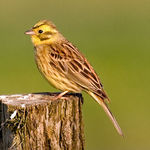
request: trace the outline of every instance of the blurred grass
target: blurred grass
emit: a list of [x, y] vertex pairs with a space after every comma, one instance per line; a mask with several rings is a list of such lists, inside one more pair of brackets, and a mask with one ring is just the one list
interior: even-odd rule
[[23, 33], [34, 25], [38, 21], [42, 19], [49, 19], [53, 21], [61, 32], [81, 50], [91, 63], [100, 77], [108, 94], [112, 101], [110, 107], [116, 116], [123, 130], [125, 135], [124, 139], [118, 136], [110, 121], [107, 118], [105, 114], [93, 100], [86, 94], [84, 94], [85, 101], [83, 107], [83, 112], [85, 124], [86, 144], [86, 150], [97, 150], [101, 149], [106, 150], [144, 150], [148, 150], [150, 147], [149, 138], [150, 140], [150, 121], [149, 117], [150, 111], [149, 107], [150, 105], [149, 95], [150, 87], [150, 17], [150, 1], [146, 0], [128, 0], [124, 1], [114, 0], [115, 1], [108, 0], [104, 1], [94, 0], [71, 1], [67, 0], [63, 1], [50, 0], [40, 1], [34, 0], [30, 1], [22, 1], [16, 0], [10, 1], [6, 0], [2, 0], [0, 7], [0, 17], [1, 21], [0, 26], [1, 39], [0, 50], [0, 66], [1, 70], [0, 77], [0, 94], [25, 93], [48, 91], [57, 91], [53, 88], [41, 77], [34, 62], [33, 47], [28, 36]]

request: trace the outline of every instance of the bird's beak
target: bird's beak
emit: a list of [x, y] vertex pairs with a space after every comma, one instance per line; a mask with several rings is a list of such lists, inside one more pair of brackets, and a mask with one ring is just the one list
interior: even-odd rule
[[35, 33], [32, 29], [27, 31], [24, 33], [27, 35], [35, 35]]

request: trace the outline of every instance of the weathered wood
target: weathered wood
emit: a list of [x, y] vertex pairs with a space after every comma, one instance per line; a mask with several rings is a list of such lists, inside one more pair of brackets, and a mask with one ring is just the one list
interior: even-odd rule
[[0, 96], [2, 116], [2, 149], [5, 150], [9, 149], [22, 150], [84, 150], [84, 140], [83, 129], [82, 112], [81, 110], [83, 99], [81, 94], [68, 94], [60, 99], [54, 101], [51, 99], [59, 93], [38, 93], [36, 94], [11, 95]]

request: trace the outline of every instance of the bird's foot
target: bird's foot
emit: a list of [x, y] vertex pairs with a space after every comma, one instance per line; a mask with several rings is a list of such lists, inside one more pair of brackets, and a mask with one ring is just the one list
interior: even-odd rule
[[55, 100], [57, 100], [61, 98], [67, 93], [69, 92], [67, 91], [65, 91], [56, 96], [52, 98], [53, 102]]

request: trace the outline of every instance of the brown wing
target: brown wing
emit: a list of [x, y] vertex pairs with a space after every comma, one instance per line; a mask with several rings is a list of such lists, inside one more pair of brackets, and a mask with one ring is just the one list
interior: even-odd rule
[[91, 91], [102, 98], [103, 99], [107, 99], [109, 102], [109, 100], [98, 77], [91, 65], [88, 62], [84, 56], [79, 52], [77, 48], [73, 46], [70, 42], [67, 41], [63, 42], [63, 43], [55, 45], [50, 45], [51, 48], [50, 55], [52, 63], [58, 64], [56, 65], [55, 65], [59, 71], [64, 74], [66, 78], [73, 81], [80, 86], [86, 91]]

